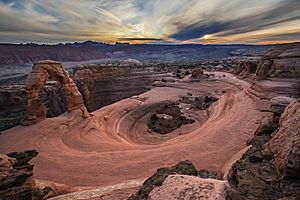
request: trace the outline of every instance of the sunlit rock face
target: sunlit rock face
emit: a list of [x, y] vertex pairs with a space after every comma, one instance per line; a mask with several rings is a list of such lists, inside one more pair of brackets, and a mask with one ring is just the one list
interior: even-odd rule
[[298, 43], [294, 43], [296, 44], [282, 45], [277, 46], [266, 54], [261, 60], [259, 66], [256, 71], [256, 76], [260, 79], [264, 79], [270, 77], [280, 77], [285, 78], [289, 77], [292, 78], [299, 77], [300, 75], [300, 44]]
[[160, 187], [155, 187], [149, 195], [149, 200], [172, 199], [180, 199], [184, 200], [195, 199], [204, 199], [225, 200], [227, 196], [227, 192], [231, 189], [226, 181], [217, 180], [213, 179], [203, 179], [198, 177], [182, 175], [169, 175]]
[[67, 111], [72, 111], [77, 109], [81, 110], [84, 117], [88, 117], [87, 111], [83, 103], [83, 99], [75, 84], [68, 74], [63, 68], [61, 63], [54, 61], [46, 60], [44, 61], [40, 61], [35, 63], [27, 79], [25, 89], [26, 87], [27, 101], [27, 117], [25, 123], [30, 123], [28, 124], [34, 123], [40, 119], [45, 118], [47, 113], [46, 108], [39, 97], [39, 93], [41, 89], [44, 85], [48, 79], [55, 80], [61, 84], [63, 88], [64, 92], [66, 96], [66, 101]]

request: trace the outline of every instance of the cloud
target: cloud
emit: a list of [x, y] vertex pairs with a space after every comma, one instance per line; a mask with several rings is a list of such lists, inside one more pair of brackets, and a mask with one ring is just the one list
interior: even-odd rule
[[[74, 1], [56, 0], [28, 0], [24, 1], [14, 0], [0, 0], [0, 42], [45, 42], [49, 43], [90, 40], [113, 42], [119, 40], [147, 42], [156, 41], [175, 42], [179, 43], [186, 42], [213, 42], [222, 43], [231, 42], [236, 43], [268, 41], [274, 38], [284, 40], [297, 40], [297, 35], [300, 31], [300, 0], [234, 0], [230, 1], [224, 0], [151, 0], [147, 1], [141, 0], [78, 0]], [[211, 35], [210, 40], [205, 40], [201, 37], [207, 34]]]
[[[300, 1], [296, 0], [286, 0], [288, 1], [279, 2], [263, 6], [259, 8], [260, 2], [250, 1], [254, 4], [251, 6], [243, 4], [245, 2], [239, 1], [239, 4], [233, 4], [221, 7], [220, 10], [210, 9], [200, 15], [195, 14], [188, 17], [189, 18], [184, 18], [184, 14], [175, 16], [175, 18], [170, 20], [170, 26], [172, 28], [168, 36], [179, 41], [182, 41], [200, 38], [207, 34], [212, 34], [219, 37], [223, 37], [246, 33], [256, 31], [264, 31], [270, 28], [276, 27], [282, 27], [281, 31], [290, 32], [287, 28], [286, 23], [293, 21], [300, 21]], [[253, 12], [244, 12], [250, 8], [253, 8]], [[298, 24], [297, 28], [300, 29], [300, 25]], [[225, 5], [226, 1], [222, 1]], [[274, 34], [278, 34], [276, 31]], [[281, 36], [283, 33], [279, 33]]]
[[118, 40], [123, 41], [135, 41], [133, 40], [142, 41], [162, 41], [162, 39], [160, 38], [118, 38]]

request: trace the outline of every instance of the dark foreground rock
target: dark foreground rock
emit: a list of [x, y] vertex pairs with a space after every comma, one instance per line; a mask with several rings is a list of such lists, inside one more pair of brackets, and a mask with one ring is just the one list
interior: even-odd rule
[[159, 168], [156, 173], [149, 178], [144, 182], [142, 186], [137, 193], [128, 198], [128, 200], [146, 200], [148, 197], [150, 193], [154, 188], [162, 185], [162, 184], [169, 175], [174, 174], [188, 175], [193, 176], [197, 176], [197, 171], [193, 164], [189, 161], [187, 160], [185, 161], [179, 162], [178, 164], [172, 167], [166, 168], [168, 167], [163, 168]]
[[[279, 199], [281, 198], [296, 199], [300, 197], [300, 140], [300, 118], [300, 104], [298, 101], [294, 101], [286, 108], [279, 121], [278, 120], [278, 115], [282, 109], [274, 109], [274, 116], [270, 126], [265, 125], [261, 126], [262, 131], [258, 131], [257, 134], [251, 142], [252, 147], [244, 154], [241, 159], [234, 163], [229, 173], [228, 180], [231, 186], [232, 187], [237, 190], [240, 199]], [[279, 128], [271, 134], [269, 130], [273, 130], [275, 126], [279, 126]]]
[[0, 154], [0, 200], [30, 200], [34, 198], [36, 199], [40, 199], [43, 197], [40, 195], [46, 195], [45, 191], [48, 189], [46, 188], [42, 191], [38, 191], [32, 187], [29, 180], [33, 173], [33, 165], [28, 163], [31, 159], [38, 155], [38, 151], [33, 150], [22, 152], [15, 152], [5, 155]]
[[167, 134], [177, 129], [186, 124], [191, 124], [196, 121], [190, 117], [187, 113], [183, 112], [183, 108], [197, 110], [206, 110], [213, 103], [219, 99], [214, 96], [194, 96], [189, 92], [186, 96], [181, 96], [179, 100], [173, 103], [169, 103], [157, 106], [157, 108], [154, 114], [152, 114], [148, 122], [148, 127], [150, 131], [162, 134]]
[[187, 117], [182, 113], [180, 108], [174, 103], [170, 104], [164, 105], [162, 107], [158, 108], [155, 114], [151, 115], [150, 119], [148, 123], [148, 126], [151, 131], [162, 134], [166, 134], [171, 132], [181, 127], [182, 125], [189, 124], [193, 123], [195, 121], [192, 119]]

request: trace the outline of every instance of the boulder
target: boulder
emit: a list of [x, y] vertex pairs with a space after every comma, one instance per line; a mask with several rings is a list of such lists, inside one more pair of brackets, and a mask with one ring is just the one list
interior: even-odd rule
[[6, 155], [0, 154], [0, 177], [2, 177], [6, 176], [12, 172], [13, 170], [13, 164], [14, 166], [17, 162], [17, 160], [13, 158], [9, 157]]
[[157, 107], [156, 113], [152, 114], [147, 124], [150, 131], [151, 131], [162, 134], [167, 134], [181, 127], [182, 125], [194, 123], [196, 121], [191, 118], [186, 117], [181, 111], [180, 107], [174, 103], [163, 105]]
[[285, 109], [294, 99], [294, 98], [282, 96], [279, 96], [272, 98], [270, 102], [271, 104], [271, 112], [272, 112], [276, 115], [281, 115]]
[[277, 123], [273, 121], [274, 117], [267, 117], [263, 119], [262, 120], [258, 129], [256, 130], [255, 135], [259, 136], [267, 134], [268, 135], [272, 134], [278, 127], [278, 123]]
[[187, 200], [193, 199], [204, 200], [223, 200], [227, 199], [227, 195], [230, 190], [229, 184], [225, 181], [218, 180], [214, 179], [204, 179], [197, 177], [193, 176], [181, 175], [169, 175], [160, 187], [157, 187], [152, 190], [149, 195], [149, 200], [162, 200], [160, 199], [168, 200], [172, 200], [176, 199]]
[[150, 193], [154, 188], [162, 185], [162, 184], [169, 175], [174, 174], [188, 175], [193, 176], [197, 176], [197, 171], [191, 161], [185, 160], [187, 161], [182, 161], [177, 164], [177, 165], [167, 168], [159, 168], [156, 173], [146, 180], [143, 184], [139, 191], [128, 198], [128, 200], [147, 200]]
[[21, 152], [15, 152], [5, 155], [0, 154], [0, 200], [32, 200], [32, 194], [34, 190], [28, 182], [29, 178], [33, 175], [33, 166], [27, 162], [38, 154], [34, 149], [29, 151]]
[[206, 78], [206, 75], [205, 77], [203, 70], [201, 68], [197, 68], [193, 70], [191, 74], [191, 78]]

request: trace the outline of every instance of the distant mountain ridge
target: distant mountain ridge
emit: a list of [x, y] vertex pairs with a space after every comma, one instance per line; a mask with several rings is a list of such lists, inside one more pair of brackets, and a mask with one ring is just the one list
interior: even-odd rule
[[218, 45], [192, 44], [169, 45], [155, 44], [139, 44], [119, 43], [111, 44], [102, 42], [90, 41], [86, 41], [84, 42], [64, 43], [52, 44], [39, 44], [35, 43], [19, 44], [0, 44], [0, 65], [9, 65], [30, 63], [39, 60], [49, 59], [67, 62], [68, 61], [74, 61], [72, 62], [109, 58], [117, 59], [120, 58], [126, 58], [124, 59], [132, 58], [144, 60], [166, 60], [166, 61], [174, 59], [190, 59], [192, 60], [204, 58], [223, 57], [230, 56], [232, 51], [245, 48], [258, 49], [263, 50], [271, 46], [248, 45], [246, 44]]

